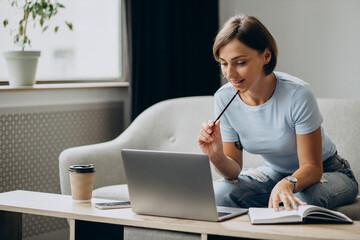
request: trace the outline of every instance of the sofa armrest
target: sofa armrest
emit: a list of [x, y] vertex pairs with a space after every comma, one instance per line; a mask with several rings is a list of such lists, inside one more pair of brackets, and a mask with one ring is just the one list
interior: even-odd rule
[[95, 168], [94, 189], [105, 186], [110, 185], [125, 183], [125, 176], [123, 171], [121, 155], [122, 145], [117, 141], [113, 140], [108, 142], [70, 148], [63, 151], [59, 157], [59, 171], [60, 177], [61, 193], [67, 195], [71, 195], [70, 181], [69, 176], [68, 169], [70, 165], [94, 164]]
[[123, 167], [123, 163], [121, 154], [121, 150], [127, 148], [133, 148], [146, 149], [148, 148], [147, 143], [148, 136], [146, 134], [147, 125], [143, 121], [135, 120], [124, 132], [115, 139], [107, 142], [70, 148], [63, 151], [59, 157], [59, 173], [60, 177], [61, 193], [67, 195], [71, 195], [70, 180], [68, 170], [69, 166], [73, 165], [90, 164], [94, 164], [95, 168], [94, 189], [106, 186], [126, 183], [126, 176]]

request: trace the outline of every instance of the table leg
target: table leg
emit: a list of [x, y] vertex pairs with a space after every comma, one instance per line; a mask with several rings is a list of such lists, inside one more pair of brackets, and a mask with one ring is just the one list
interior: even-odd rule
[[22, 213], [11, 212], [5, 211], [0, 211], [0, 239], [15, 240], [21, 240], [22, 238]]
[[69, 240], [75, 240], [75, 221], [74, 219], [70, 219], [69, 222], [70, 227], [70, 231], [68, 232], [70, 232], [70, 236]]
[[201, 235], [201, 240], [208, 240], [208, 238], [207, 234], [203, 233]]

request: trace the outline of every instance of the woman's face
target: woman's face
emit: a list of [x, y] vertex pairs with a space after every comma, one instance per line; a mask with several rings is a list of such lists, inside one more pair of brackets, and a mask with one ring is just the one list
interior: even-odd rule
[[266, 64], [270, 61], [271, 55], [270, 51], [267, 48], [263, 53], [259, 53], [258, 51], [247, 46], [235, 38], [219, 49], [219, 56], [221, 68], [223, 75], [229, 80], [236, 90], [240, 90], [240, 93], [244, 93], [250, 91], [258, 92], [261, 87], [261, 82], [265, 79], [264, 66]]

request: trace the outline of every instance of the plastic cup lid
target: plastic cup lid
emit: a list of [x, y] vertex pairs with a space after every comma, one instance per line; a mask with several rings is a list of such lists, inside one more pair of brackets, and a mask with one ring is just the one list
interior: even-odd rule
[[91, 173], [95, 172], [94, 165], [95, 164], [91, 164], [87, 165], [73, 165], [69, 167], [69, 171], [71, 172], [78, 173]]

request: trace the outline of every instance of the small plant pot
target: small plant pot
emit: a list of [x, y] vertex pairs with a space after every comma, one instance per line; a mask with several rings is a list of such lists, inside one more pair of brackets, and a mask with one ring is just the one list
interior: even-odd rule
[[10, 86], [33, 86], [35, 83], [35, 79], [38, 61], [40, 55], [40, 51], [7, 51], [9, 52], [4, 52], [4, 56], [7, 64], [9, 76], [9, 82]]

